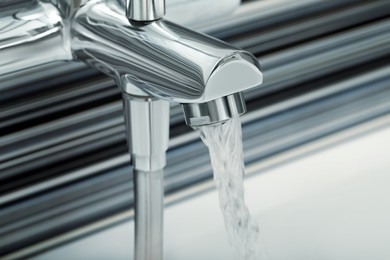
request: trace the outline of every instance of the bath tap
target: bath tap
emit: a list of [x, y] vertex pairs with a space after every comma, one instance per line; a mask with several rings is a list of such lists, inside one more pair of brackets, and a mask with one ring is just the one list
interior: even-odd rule
[[135, 207], [136, 235], [135, 258], [139, 260], [146, 259], [162, 259], [162, 251], [163, 169], [166, 163], [165, 156], [168, 147], [169, 125], [169, 102], [177, 102], [182, 104], [186, 124], [193, 126], [200, 126], [224, 122], [233, 116], [242, 114], [246, 110], [242, 92], [247, 89], [258, 86], [262, 83], [262, 75], [258, 61], [252, 54], [234, 47], [224, 42], [165, 20], [165, 0], [3, 0], [0, 4], [0, 76], [56, 60], [76, 60], [84, 62], [115, 79], [123, 94], [123, 101], [128, 144], [135, 175]]

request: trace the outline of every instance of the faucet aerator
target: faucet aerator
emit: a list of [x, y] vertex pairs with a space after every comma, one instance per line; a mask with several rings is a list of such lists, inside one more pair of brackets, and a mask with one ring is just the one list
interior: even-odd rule
[[184, 114], [185, 118], [186, 124], [194, 128], [202, 126], [222, 123], [235, 116], [243, 115], [246, 111], [245, 101], [241, 92], [238, 92], [233, 94], [229, 95], [210, 101], [202, 103], [188, 103], [182, 104]]

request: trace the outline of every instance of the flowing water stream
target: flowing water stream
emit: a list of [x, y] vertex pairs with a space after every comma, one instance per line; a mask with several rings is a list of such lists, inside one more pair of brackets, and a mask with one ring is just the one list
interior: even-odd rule
[[257, 222], [250, 214], [244, 200], [244, 191], [243, 180], [245, 172], [243, 157], [241, 126], [239, 117], [235, 117], [223, 124], [199, 127], [202, 139], [209, 149], [214, 174], [214, 178], [219, 194], [219, 201], [224, 220], [228, 238], [229, 244], [233, 248], [235, 259], [244, 260], [265, 260], [267, 258], [260, 244], [259, 237], [259, 228]]

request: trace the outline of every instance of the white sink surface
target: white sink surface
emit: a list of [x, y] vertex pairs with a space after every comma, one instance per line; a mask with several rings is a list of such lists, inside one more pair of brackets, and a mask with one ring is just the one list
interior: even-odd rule
[[[263, 245], [270, 260], [385, 260], [390, 258], [390, 128], [386, 128], [288, 163], [274, 168], [264, 173], [248, 178], [246, 182], [246, 200], [252, 213], [257, 217], [260, 225]], [[232, 254], [227, 244], [221, 215], [219, 211], [216, 191], [211, 191], [166, 208], [165, 223], [165, 260], [231, 259]], [[132, 259], [133, 243], [133, 223], [125, 223], [38, 256], [34, 259]]]

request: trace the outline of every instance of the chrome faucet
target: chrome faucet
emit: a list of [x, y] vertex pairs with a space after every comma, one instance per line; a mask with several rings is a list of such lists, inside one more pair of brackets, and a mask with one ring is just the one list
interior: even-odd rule
[[207, 125], [223, 122], [234, 116], [242, 114], [246, 111], [242, 91], [260, 85], [262, 81], [262, 75], [258, 61], [253, 55], [221, 41], [170, 22], [164, 19], [165, 9], [165, 0], [2, 0], [0, 6], [0, 76], [57, 60], [77, 60], [82, 61], [108, 75], [112, 76], [122, 91], [128, 143], [134, 169], [135, 183], [135, 206], [136, 236], [135, 259], [162, 259], [163, 169], [166, 163], [165, 156], [168, 145], [169, 123], [169, 102], [178, 102], [182, 104], [186, 123], [191, 126]]

